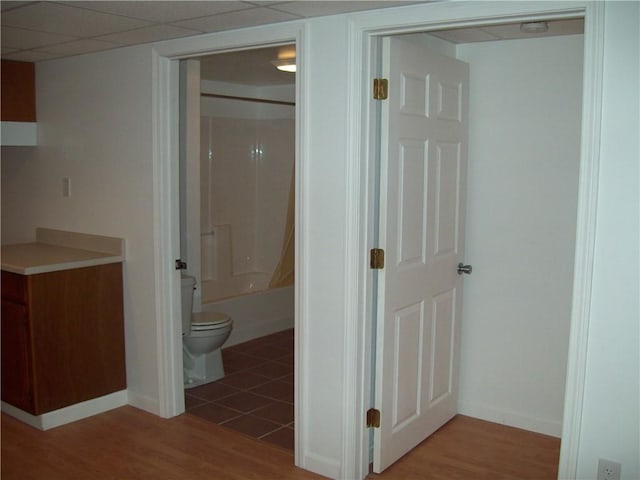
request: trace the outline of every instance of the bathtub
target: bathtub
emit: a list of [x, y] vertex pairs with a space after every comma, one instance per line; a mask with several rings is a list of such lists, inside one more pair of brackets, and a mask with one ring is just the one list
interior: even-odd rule
[[[233, 321], [233, 328], [229, 338], [224, 345], [226, 347], [283, 330], [294, 327], [294, 287], [290, 286], [256, 291], [249, 289], [242, 294], [220, 299], [212, 299], [211, 291], [216, 281], [203, 281], [202, 286], [202, 311], [212, 311], [219, 312], [229, 315]], [[251, 282], [247, 285], [256, 288], [259, 283]]]

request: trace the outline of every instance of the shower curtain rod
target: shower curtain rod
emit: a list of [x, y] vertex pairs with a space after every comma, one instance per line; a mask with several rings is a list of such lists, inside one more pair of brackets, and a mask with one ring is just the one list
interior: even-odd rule
[[205, 93], [201, 93], [201, 96], [207, 97], [227, 99], [246, 101], [261, 103], [276, 104], [280, 105], [295, 106], [295, 102], [292, 102], [276, 100], [262, 99], [246, 97], [217, 94]]

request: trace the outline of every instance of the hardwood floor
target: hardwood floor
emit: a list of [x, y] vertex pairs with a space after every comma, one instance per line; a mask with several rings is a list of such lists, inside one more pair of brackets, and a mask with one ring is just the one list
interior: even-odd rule
[[293, 455], [289, 451], [243, 435], [190, 415], [183, 415], [170, 419], [163, 419], [131, 407], [121, 408], [44, 432], [32, 428], [2, 414], [2, 443], [1, 474], [3, 480], [63, 480], [78, 479], [97, 480], [110, 479], [143, 480], [199, 480], [292, 479], [309, 480], [323, 478], [293, 466]]
[[553, 480], [557, 479], [560, 445], [560, 439], [464, 416], [459, 415], [386, 470], [381, 475], [369, 474], [367, 480], [412, 480], [416, 479], [427, 480]]
[[[170, 419], [163, 419], [131, 407], [124, 407], [44, 432], [32, 428], [2, 413], [1, 475], [3, 480], [134, 479], [192, 480], [235, 479], [273, 480], [282, 479], [310, 480], [322, 477], [294, 467], [292, 453], [282, 448], [265, 443], [190, 415], [183, 415]], [[559, 450], [559, 439], [459, 416], [380, 475], [371, 474], [367, 478], [371, 480], [422, 479], [472, 480], [479, 479], [556, 479]]]

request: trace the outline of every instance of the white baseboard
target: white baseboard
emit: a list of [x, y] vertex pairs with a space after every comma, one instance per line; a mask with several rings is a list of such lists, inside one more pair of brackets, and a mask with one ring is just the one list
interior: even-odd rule
[[159, 402], [157, 398], [152, 398], [129, 391], [128, 394], [128, 404], [132, 406], [153, 414], [158, 416], [162, 416], [160, 413]]
[[560, 438], [562, 430], [562, 421], [555, 421], [533, 417], [517, 412], [502, 410], [482, 405], [463, 402], [458, 403], [458, 413], [483, 420], [501, 424], [559, 438]]
[[46, 430], [60, 426], [120, 407], [128, 404], [128, 398], [127, 389], [66, 407], [39, 415], [35, 416], [21, 410], [5, 402], [1, 402], [1, 409], [2, 411], [35, 428], [42, 430]]
[[297, 466], [306, 470], [331, 478], [340, 478], [341, 463], [337, 460], [316, 454], [308, 454], [303, 457], [303, 464]]

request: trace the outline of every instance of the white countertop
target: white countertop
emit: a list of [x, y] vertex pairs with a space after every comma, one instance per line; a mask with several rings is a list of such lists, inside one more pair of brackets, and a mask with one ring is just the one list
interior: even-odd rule
[[[90, 235], [46, 229], [37, 229], [37, 242], [31, 243], [1, 246], [1, 270], [24, 275], [29, 275], [122, 262], [123, 260], [124, 240], [116, 238]], [[92, 249], [97, 247], [105, 251], [99, 251]]]

